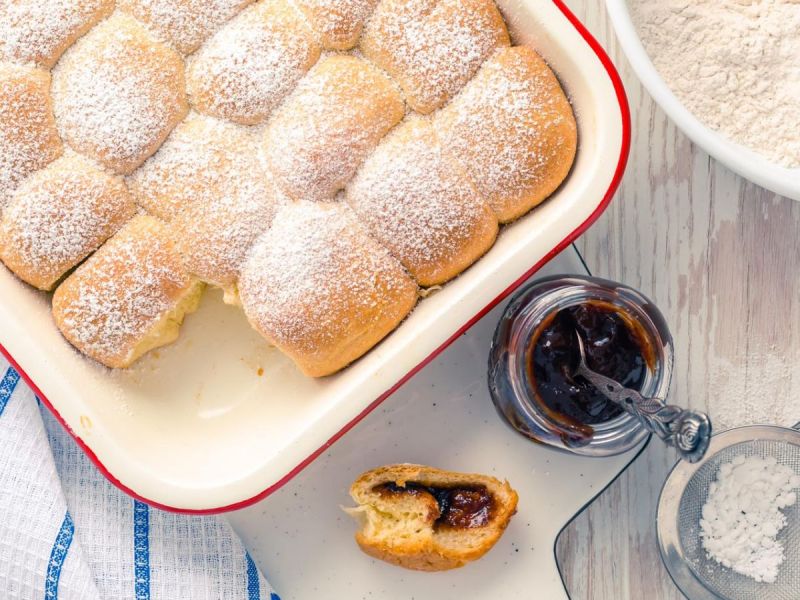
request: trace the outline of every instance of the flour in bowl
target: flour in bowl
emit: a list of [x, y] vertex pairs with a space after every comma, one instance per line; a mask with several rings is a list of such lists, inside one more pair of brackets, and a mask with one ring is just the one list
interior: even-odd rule
[[629, 0], [631, 14], [644, 46], [659, 73], [679, 99], [699, 120], [731, 140], [762, 155], [770, 161], [789, 168], [800, 168], [800, 0]]
[[707, 500], [702, 509], [700, 524], [702, 543], [710, 558], [726, 567], [761, 582], [774, 582], [785, 556], [783, 543], [777, 539], [777, 535], [787, 524], [787, 518], [782, 509], [795, 505], [797, 489], [800, 485], [800, 476], [790, 467], [779, 464], [775, 457], [746, 456], [738, 455], [731, 460], [721, 465], [714, 481], [710, 486]]

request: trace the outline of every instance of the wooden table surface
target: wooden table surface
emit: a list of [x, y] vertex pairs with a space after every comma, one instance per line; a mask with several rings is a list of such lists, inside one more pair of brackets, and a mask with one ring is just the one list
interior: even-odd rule
[[[800, 421], [800, 272], [800, 203], [772, 194], [738, 177], [697, 148], [672, 124], [639, 83], [619, 47], [601, 0], [566, 0], [568, 4], [605, 47], [622, 75], [632, 109], [633, 139], [629, 165], [622, 186], [607, 211], [577, 244], [593, 273], [632, 285], [653, 299], [665, 314], [674, 335], [676, 355], [671, 401], [709, 411], [717, 429], [767, 420], [788, 426]], [[556, 550], [572, 600], [657, 600], [682, 598], [661, 563], [655, 541], [654, 516], [659, 490], [675, 459], [675, 454], [654, 440], [637, 462], [563, 532]]]

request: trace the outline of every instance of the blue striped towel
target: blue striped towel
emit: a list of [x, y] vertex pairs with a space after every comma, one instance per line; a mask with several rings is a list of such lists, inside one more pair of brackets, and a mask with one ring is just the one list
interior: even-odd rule
[[53, 417], [39, 403], [14, 369], [0, 356], [0, 550], [0, 596], [4, 600], [149, 600], [274, 600], [278, 599], [229, 525], [220, 518], [178, 515], [157, 510], [129, 497], [108, 483]]

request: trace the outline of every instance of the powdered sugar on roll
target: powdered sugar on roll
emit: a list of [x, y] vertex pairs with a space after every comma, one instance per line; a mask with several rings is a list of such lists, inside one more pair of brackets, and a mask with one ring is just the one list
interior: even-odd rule
[[292, 357], [307, 374], [317, 376], [328, 374], [341, 368], [362, 354], [394, 328], [416, 303], [417, 288], [396, 260], [382, 247], [369, 237], [347, 206], [339, 204], [300, 202], [282, 207], [276, 215], [271, 228], [261, 237], [251, 251], [238, 284], [242, 303], [249, 320], [265, 337]]
[[403, 117], [404, 107], [398, 91], [385, 74], [364, 60], [347, 55], [330, 55], [320, 60], [300, 83], [297, 89], [276, 114], [265, 136], [264, 152], [276, 180], [290, 197], [321, 201], [330, 200], [346, 185], [368, 154], [385, 134]]
[[0, 259], [21, 278], [39, 288], [48, 290], [70, 269], [74, 267], [110, 237], [135, 214], [135, 204], [121, 179], [107, 174], [80, 156], [70, 154], [59, 159], [44, 169], [27, 178], [17, 190], [11, 203], [0, 219]]
[[572, 109], [554, 74], [535, 51], [526, 47], [500, 48], [486, 63], [455, 99], [436, 116], [435, 125], [446, 152], [458, 162], [493, 208], [502, 223], [521, 216], [551, 194], [566, 177], [573, 162], [577, 146], [577, 126]]
[[373, 10], [377, 0], [295, 0], [295, 1], [319, 36], [325, 49], [346, 50], [352, 48], [357, 42], [365, 22]]
[[263, 121], [294, 87], [298, 81], [318, 59], [321, 50], [312, 33], [299, 11], [287, 0], [265, 0], [248, 8], [221, 29], [190, 59], [187, 80], [190, 96], [195, 107], [202, 112], [244, 124], [253, 124]]
[[48, 164], [62, 154], [63, 147], [56, 128], [49, 93], [50, 75], [42, 70], [0, 63], [0, 150], [0, 214], [8, 202], [13, 191], [24, 177]]
[[141, 20], [158, 35], [172, 45], [175, 49], [184, 54], [188, 54], [192, 52], [221, 25], [254, 0], [117, 0], [117, 7]]
[[179, 254], [175, 251], [167, 226], [150, 216], [137, 216], [82, 265], [57, 288], [53, 298], [53, 311], [56, 322], [65, 337], [82, 352], [108, 366], [125, 367], [145, 352], [155, 347], [174, 341], [184, 314], [196, 309], [201, 289], [196, 281], [189, 276]]
[[249, 129], [210, 117], [193, 113], [172, 132], [160, 149], [139, 168], [126, 179], [140, 206], [150, 213], [166, 221], [173, 219], [184, 208], [192, 204], [208, 204], [229, 192], [229, 188], [245, 186], [244, 180], [260, 180], [264, 177], [256, 160], [257, 149], [253, 134]]
[[456, 275], [484, 253], [493, 244], [498, 228], [497, 220], [489, 206], [479, 195], [469, 180], [457, 166], [446, 158], [430, 123], [425, 119], [411, 118], [390, 133], [365, 163], [347, 190], [348, 202], [374, 235], [399, 259], [421, 285], [427, 286], [440, 284]]
[[22, 64], [32, 64], [48, 68], [52, 67], [63, 52], [93, 25], [112, 11], [114, 4], [113, 0], [5, 0], [0, 7], [0, 60], [6, 60]]
[[368, 24], [361, 42], [361, 49], [368, 58], [389, 72], [399, 83], [410, 106], [418, 112], [428, 113], [441, 106], [469, 81], [483, 62], [497, 47], [509, 45], [509, 37], [502, 17], [492, 0], [385, 0], [378, 5]]
[[119, 12], [99, 25], [67, 51], [53, 72], [53, 101], [59, 128], [66, 141], [76, 150], [90, 156], [108, 168], [123, 174], [132, 171], [157, 149], [172, 129], [186, 115], [187, 109], [182, 59], [175, 51], [157, 41], [135, 20]]

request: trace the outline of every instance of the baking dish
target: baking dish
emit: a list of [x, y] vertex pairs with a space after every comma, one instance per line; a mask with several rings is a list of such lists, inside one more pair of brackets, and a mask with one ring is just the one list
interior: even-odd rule
[[130, 494], [160, 508], [185, 512], [206, 513], [235, 509], [261, 499], [288, 481], [537, 269], [579, 235], [604, 210], [622, 176], [629, 149], [630, 127], [627, 102], [618, 76], [603, 50], [559, 0], [500, 0], [500, 5], [516, 42], [533, 45], [548, 60], [573, 101], [579, 124], [579, 155], [568, 179], [551, 199], [525, 217], [505, 228], [489, 253], [461, 276], [424, 300], [396, 331], [359, 361], [335, 376], [316, 380], [303, 377], [288, 360], [250, 329], [240, 311], [222, 303], [219, 291], [207, 292], [198, 312], [187, 318], [178, 343], [148, 355], [128, 371], [111, 371], [80, 356], [60, 336], [50, 317], [48, 296], [23, 285], [5, 269], [0, 269], [0, 348], [108, 478]]

